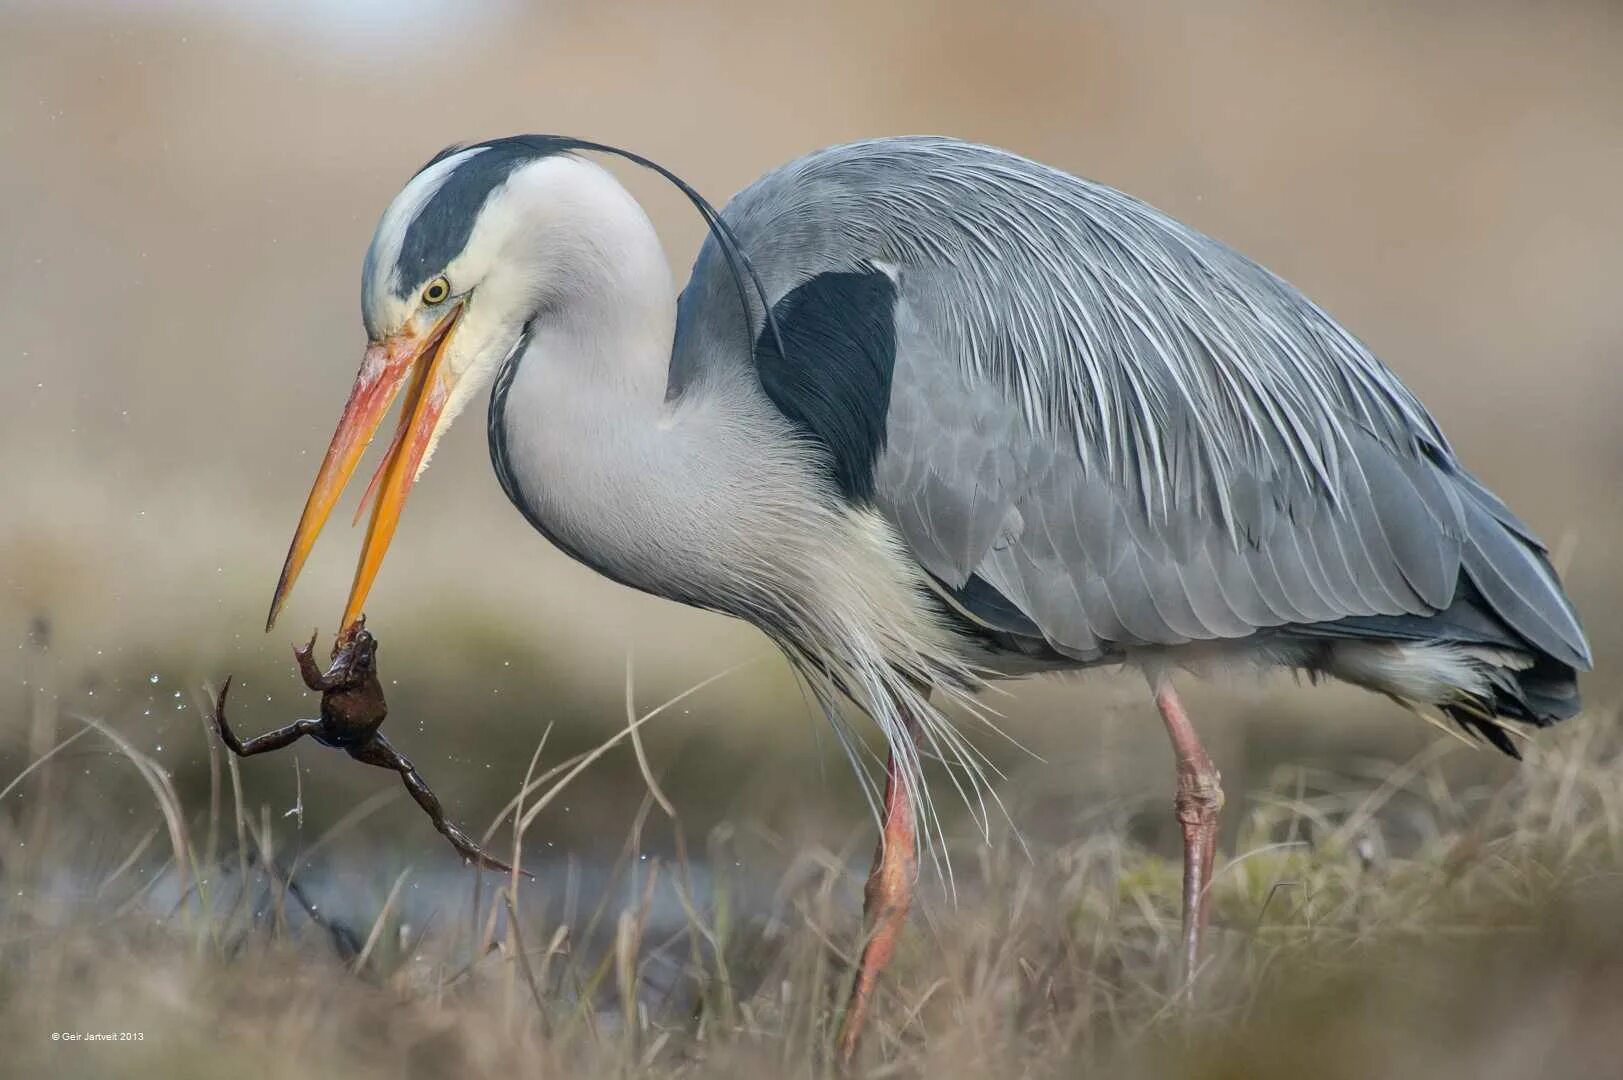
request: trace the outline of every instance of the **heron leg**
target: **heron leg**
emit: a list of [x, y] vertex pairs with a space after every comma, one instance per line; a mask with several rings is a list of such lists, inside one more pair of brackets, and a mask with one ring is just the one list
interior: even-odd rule
[[236, 756], [245, 757], [283, 748], [308, 735], [316, 734], [322, 726], [318, 720], [302, 719], [278, 729], [244, 740], [239, 739], [228, 723], [225, 713], [225, 704], [230, 685], [229, 676], [215, 699], [214, 719], [217, 731], [222, 741]]
[[[464, 858], [484, 868], [511, 874], [513, 868], [485, 852], [471, 837], [446, 817], [442, 805], [410, 760], [402, 754], [381, 734], [375, 734], [366, 743], [346, 749], [351, 757], [360, 762], [398, 772], [411, 796], [429, 816], [435, 827]], [[534, 878], [527, 872], [521, 871], [527, 877]]]
[[[883, 809], [883, 827], [865, 889], [864, 917], [869, 929], [839, 1034], [838, 1053], [842, 1068], [851, 1065], [878, 980], [893, 957], [911, 905], [917, 870], [915, 807], [901, 774], [901, 766], [894, 747], [889, 754]], [[909, 738], [913, 725], [909, 724], [907, 730]]]
[[1192, 979], [1198, 965], [1201, 935], [1207, 919], [1210, 883], [1214, 867], [1219, 817], [1224, 801], [1220, 775], [1200, 741], [1178, 695], [1165, 678], [1156, 684], [1154, 697], [1176, 754], [1177, 788], [1174, 807], [1183, 835], [1182, 970], [1185, 982]]

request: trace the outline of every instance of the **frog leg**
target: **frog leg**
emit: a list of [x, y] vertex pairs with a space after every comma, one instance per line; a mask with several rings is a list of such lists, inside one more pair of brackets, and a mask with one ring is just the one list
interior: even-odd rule
[[304, 719], [244, 741], [239, 739], [229, 725], [225, 713], [225, 703], [230, 684], [228, 676], [215, 700], [214, 716], [216, 728], [223, 742], [235, 755], [245, 757], [286, 747], [304, 736], [317, 733], [321, 727], [320, 721]]
[[336, 686], [337, 682], [323, 673], [314, 660], [313, 651], [319, 634], [318, 630], [313, 632], [309, 643], [302, 648], [295, 645], [293, 651], [301, 676], [308, 688], [314, 691], [324, 692]]
[[[357, 761], [398, 772], [411, 796], [429, 816], [437, 830], [444, 835], [464, 858], [484, 868], [511, 874], [512, 867], [488, 854], [460, 828], [446, 818], [442, 805], [410, 760], [402, 754], [381, 734], [375, 734], [368, 742], [347, 751]], [[527, 871], [521, 871], [527, 877], [534, 878]]]

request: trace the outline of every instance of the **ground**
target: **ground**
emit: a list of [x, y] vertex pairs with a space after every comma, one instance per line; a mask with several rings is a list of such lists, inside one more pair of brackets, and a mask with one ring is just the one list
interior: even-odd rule
[[[302, 1077], [313, 1076], [822, 1076], [859, 929], [860, 860], [851, 852], [777, 849], [778, 880], [749, 880], [772, 846], [725, 822], [691, 844], [648, 793], [616, 860], [601, 869], [542, 858], [535, 883], [464, 870], [437, 879], [412, 866], [390, 879], [365, 863], [338, 888], [329, 869], [298, 880], [364, 814], [412, 812], [382, 792], [319, 837], [298, 836], [297, 823], [243, 806], [236, 765], [211, 746], [211, 787], [185, 798], [162, 769], [108, 725], [58, 718], [62, 748], [6, 788], [0, 974], [0, 1035], [24, 1074]], [[938, 868], [883, 992], [859, 1073], [877, 1076], [1437, 1077], [1612, 1076], [1623, 1041], [1614, 1017], [1622, 988], [1623, 746], [1615, 714], [1592, 712], [1527, 746], [1527, 762], [1492, 783], [1455, 786], [1446, 764], [1469, 750], [1445, 737], [1375, 779], [1327, 788], [1307, 770], [1276, 769], [1272, 785], [1229, 795], [1238, 819], [1218, 876], [1209, 956], [1190, 995], [1173, 993], [1178, 867], [1109, 813], [1074, 822], [1072, 841], [1050, 844], [1010, 834], [954, 839], [948, 888]], [[97, 743], [142, 780], [149, 806], [124, 828], [84, 809], [94, 795], [68, 762]], [[566, 799], [573, 756], [541, 749], [529, 774], [540, 779], [516, 815]], [[674, 856], [648, 855], [641, 839], [657, 825], [675, 837]], [[110, 1044], [66, 1038], [82, 1033], [129, 1034]]]

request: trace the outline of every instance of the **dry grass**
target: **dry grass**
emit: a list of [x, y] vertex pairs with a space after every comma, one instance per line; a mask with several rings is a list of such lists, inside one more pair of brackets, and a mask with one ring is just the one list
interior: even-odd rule
[[[800, 852], [765, 903], [731, 877], [736, 837], [723, 828], [690, 854], [676, 819], [677, 859], [644, 858], [642, 828], [657, 807], [652, 788], [607, 882], [594, 889], [471, 876], [423, 927], [408, 925], [400, 901], [411, 870], [379, 883], [366, 925], [341, 926], [315, 911], [283, 867], [306, 867], [330, 835], [290, 857], [276, 846], [288, 826], [244, 807], [233, 761], [212, 756], [210, 796], [188, 807], [163, 770], [106, 724], [61, 720], [73, 747], [109, 742], [145, 783], [157, 810], [152, 827], [133, 827], [121, 861], [86, 861], [82, 852], [109, 848], [60, 754], [38, 761], [7, 790], [0, 940], [0, 1034], [24, 1073], [210, 1076], [830, 1075], [826, 1053], [858, 927], [851, 861], [828, 851]], [[958, 901], [926, 900], [882, 997], [864, 1065], [875, 1075], [1439, 1076], [1610, 1075], [1623, 1039], [1611, 1018], [1623, 994], [1623, 941], [1615, 920], [1623, 889], [1623, 745], [1614, 716], [1591, 714], [1531, 746], [1527, 763], [1503, 785], [1455, 791], [1442, 769], [1448, 741], [1363, 786], [1288, 770], [1232, 806], [1244, 820], [1216, 887], [1214, 944], [1192, 1001], [1169, 993], [1178, 870], [1107, 820], [1077, 823], [1075, 842], [1028, 852], [1010, 838], [957, 851]], [[505, 820], [524, 826], [575, 777], [589, 754], [548, 761], [544, 741]], [[140, 1044], [72, 1045], [50, 1040], [60, 1030], [141, 1032]], [[661, 898], [681, 907], [675, 921], [653, 916]]]

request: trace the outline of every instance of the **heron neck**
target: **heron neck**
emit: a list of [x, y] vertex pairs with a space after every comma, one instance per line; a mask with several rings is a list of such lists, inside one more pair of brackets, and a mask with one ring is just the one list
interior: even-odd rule
[[609, 181], [605, 191], [592, 192], [605, 206], [590, 204], [596, 213], [581, 212], [576, 218], [581, 234], [551, 241], [566, 250], [554, 253], [568, 268], [559, 274], [564, 284], [532, 322], [529, 353], [540, 358], [543, 378], [553, 390], [570, 398], [614, 398], [617, 412], [645, 415], [663, 399], [674, 333], [676, 301], [669, 266], [653, 225], [631, 197]]
[[675, 331], [674, 303], [667, 283], [665, 293], [628, 293], [602, 308], [537, 321], [526, 346], [504, 368], [492, 400], [491, 453], [506, 492], [527, 519], [563, 550], [605, 575], [646, 592], [741, 617], [761, 627], [813, 671], [830, 672], [863, 690], [865, 707], [879, 716], [916, 691], [908, 681], [963, 684], [971, 676], [942, 662], [953, 647], [924, 599], [929, 588], [882, 518], [835, 498], [821, 457], [765, 395], [752, 364], [709, 364], [670, 401], [665, 393]]
[[689, 387], [679, 399], [667, 401], [666, 386], [675, 328], [674, 294], [661, 255], [658, 275], [640, 272], [634, 282], [583, 290], [575, 303], [537, 319], [526, 346], [508, 362], [492, 398], [491, 436], [493, 460], [509, 496], [532, 523], [563, 549], [602, 572], [641, 589], [690, 602], [714, 602], [717, 553], [735, 546], [740, 525], [769, 494], [757, 491], [760, 456], [792, 441], [757, 385], [733, 372]]

